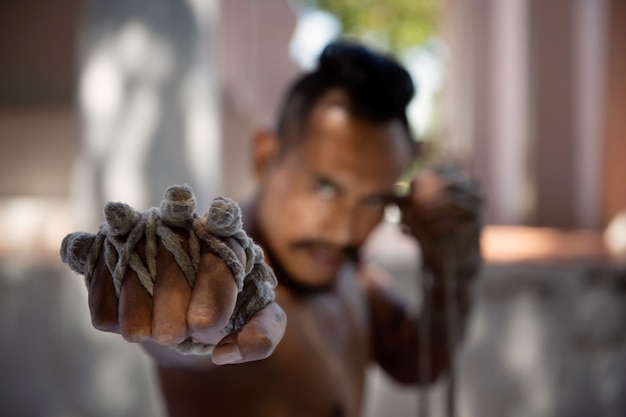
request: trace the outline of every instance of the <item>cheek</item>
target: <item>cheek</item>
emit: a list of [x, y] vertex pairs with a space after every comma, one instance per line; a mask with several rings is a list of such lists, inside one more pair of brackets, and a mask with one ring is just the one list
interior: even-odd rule
[[267, 188], [265, 208], [269, 215], [266, 218], [266, 224], [270, 225], [272, 236], [267, 236], [273, 240], [277, 244], [284, 245], [288, 245], [299, 239], [310, 237], [311, 232], [315, 230], [318, 219], [316, 211], [312, 206], [310, 199], [290, 181], [280, 181]]
[[319, 221], [319, 213], [312, 209], [311, 204], [308, 204], [306, 199], [302, 198], [294, 197], [285, 201], [282, 211], [282, 217], [278, 220], [283, 224], [287, 234], [292, 238], [289, 240], [299, 240], [303, 238], [310, 238], [316, 229]]

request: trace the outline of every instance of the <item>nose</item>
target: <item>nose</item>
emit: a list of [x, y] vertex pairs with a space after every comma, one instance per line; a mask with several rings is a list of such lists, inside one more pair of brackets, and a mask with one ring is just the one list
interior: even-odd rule
[[324, 236], [327, 241], [337, 246], [345, 247], [357, 244], [358, 226], [358, 220], [357, 205], [347, 202], [338, 202], [328, 209], [324, 230]]

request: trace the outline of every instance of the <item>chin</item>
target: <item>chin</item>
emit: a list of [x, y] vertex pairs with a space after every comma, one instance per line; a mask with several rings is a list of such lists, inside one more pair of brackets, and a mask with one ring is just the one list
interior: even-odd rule
[[286, 284], [292, 288], [302, 290], [308, 292], [323, 291], [332, 289], [336, 280], [336, 273], [331, 274], [308, 274], [304, 275], [300, 274], [289, 274], [290, 278]]
[[313, 276], [298, 278], [294, 278], [294, 280], [304, 285], [307, 285], [313, 287], [330, 287], [334, 285], [335, 281], [335, 276], [334, 274], [331, 276]]

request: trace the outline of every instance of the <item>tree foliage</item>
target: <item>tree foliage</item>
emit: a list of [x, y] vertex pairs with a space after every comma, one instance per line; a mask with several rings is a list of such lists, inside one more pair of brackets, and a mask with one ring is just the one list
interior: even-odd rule
[[329, 12], [337, 16], [343, 25], [343, 34], [359, 37], [372, 37], [387, 44], [388, 49], [395, 52], [399, 52], [408, 48], [422, 44], [432, 36], [436, 28], [440, 1], [436, 0], [327, 0], [303, 1], [308, 4]]

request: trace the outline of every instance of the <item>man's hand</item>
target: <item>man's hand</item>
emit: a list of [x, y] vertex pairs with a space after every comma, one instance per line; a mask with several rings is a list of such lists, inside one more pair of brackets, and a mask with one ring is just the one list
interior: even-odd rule
[[[195, 284], [192, 289], [172, 255], [161, 243], [157, 255], [157, 274], [152, 297], [145, 289], [132, 269], [128, 267], [123, 281], [119, 301], [116, 295], [111, 274], [105, 263], [103, 253], [99, 258], [89, 285], [89, 306], [94, 327], [103, 331], [118, 333], [126, 340], [132, 342], [155, 342], [160, 345], [173, 346], [190, 337], [197, 342], [216, 345], [212, 354], [213, 363], [220, 364], [244, 362], [266, 358], [272, 353], [284, 334], [286, 323], [286, 314], [274, 301], [254, 315], [250, 321], [242, 327], [228, 334], [224, 330], [234, 309], [237, 298], [237, 287], [231, 271], [221, 259], [203, 247]], [[245, 266], [245, 253], [235, 239], [227, 238], [226, 242], [234, 251]]]
[[[89, 304], [93, 325], [99, 330], [118, 333], [129, 342], [146, 342], [145, 347], [158, 359], [182, 356], [165, 349], [166, 354], [159, 355], [156, 346], [169, 346], [184, 354], [212, 354], [212, 361], [217, 364], [244, 362], [266, 358], [273, 352], [286, 330], [286, 314], [274, 301], [275, 278], [270, 268], [264, 263], [262, 250], [243, 232], [240, 207], [228, 198], [216, 197], [202, 217], [195, 213], [196, 199], [190, 186], [173, 185], [167, 189], [159, 208], [152, 208], [142, 213], [123, 203], [109, 203], [104, 207], [105, 221], [96, 235], [81, 232], [71, 233], [63, 239], [60, 252], [62, 260], [74, 271], [85, 276], [89, 295]], [[180, 360], [181, 364], [199, 361]]]
[[437, 272], [443, 271], [447, 264], [454, 262], [461, 275], [473, 274], [481, 262], [479, 242], [482, 217], [482, 197], [479, 187], [458, 169], [452, 166], [439, 166], [420, 173], [412, 180], [410, 194], [398, 202], [402, 213], [402, 222], [421, 244], [425, 264]]

